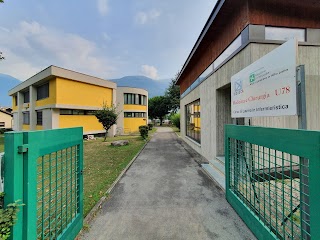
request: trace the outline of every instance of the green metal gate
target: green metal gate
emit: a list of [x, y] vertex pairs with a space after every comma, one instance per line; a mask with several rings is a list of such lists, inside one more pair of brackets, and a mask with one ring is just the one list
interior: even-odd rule
[[74, 239], [82, 227], [83, 221], [83, 179], [82, 175], [83, 165], [83, 137], [82, 128], [64, 129], [27, 132], [10, 132], [5, 134], [4, 181], [5, 205], [20, 199], [25, 205], [19, 209], [18, 220], [12, 230], [12, 238], [17, 240], [24, 239], [28, 240], [41, 239]]
[[230, 125], [226, 125], [225, 130], [226, 181], [226, 197], [229, 202], [256, 236], [260, 239], [320, 239], [320, 189], [319, 185], [320, 177], [320, 132], [301, 130], [254, 127]]

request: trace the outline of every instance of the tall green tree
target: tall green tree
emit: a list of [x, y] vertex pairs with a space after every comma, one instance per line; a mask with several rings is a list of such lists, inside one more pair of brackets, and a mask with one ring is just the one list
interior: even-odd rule
[[112, 105], [109, 107], [104, 101], [102, 108], [102, 109], [96, 111], [95, 114], [95, 115], [98, 120], [102, 125], [106, 132], [105, 134], [104, 141], [106, 141], [107, 135], [110, 128], [115, 124], [116, 124], [120, 112], [117, 112], [117, 110], [116, 106]]
[[167, 98], [167, 102], [169, 109], [170, 112], [176, 113], [180, 108], [180, 87], [174, 83], [176, 83], [177, 76], [178, 77], [179, 75], [179, 71], [171, 81], [168, 88], [166, 89], [165, 96]]
[[159, 118], [160, 120], [160, 125], [162, 125], [162, 121], [164, 118], [167, 113], [168, 115], [170, 108], [169, 110], [168, 98], [167, 98], [164, 96], [156, 96], [154, 97], [149, 99], [148, 104], [148, 114], [151, 119]]

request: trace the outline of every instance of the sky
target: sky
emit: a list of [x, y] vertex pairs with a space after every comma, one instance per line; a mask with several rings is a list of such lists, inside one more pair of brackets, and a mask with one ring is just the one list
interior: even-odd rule
[[88, 1], [82, 0], [41, 0], [31, 0], [27, 1], [19, 0], [4, 0], [4, 4], [0, 4], [0, 50], [5, 58], [0, 64], [0, 73], [7, 74], [24, 81], [49, 66], [53, 65], [106, 79], [111, 79], [134, 75], [143, 75], [157, 80], [173, 78], [177, 72], [181, 69], [214, 7], [216, 0], [95, 0]]

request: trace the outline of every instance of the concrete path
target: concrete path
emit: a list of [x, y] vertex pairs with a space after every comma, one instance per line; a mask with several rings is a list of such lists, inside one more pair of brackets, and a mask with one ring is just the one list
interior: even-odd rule
[[115, 188], [110, 199], [103, 205], [99, 215], [92, 221], [89, 231], [80, 239], [100, 240], [110, 239], [114, 240], [131, 239], [141, 240], [146, 239], [179, 239], [183, 240], [212, 239], [256, 239], [226, 201], [223, 192], [204, 174], [199, 166], [185, 148], [184, 144], [170, 128], [158, 128], [157, 132]]

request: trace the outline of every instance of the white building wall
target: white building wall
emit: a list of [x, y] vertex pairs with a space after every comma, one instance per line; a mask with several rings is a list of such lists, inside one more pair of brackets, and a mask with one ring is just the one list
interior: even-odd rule
[[[263, 43], [251, 43], [210, 76], [196, 88], [181, 100], [181, 133], [182, 137], [189, 145], [206, 158], [210, 160], [220, 155], [224, 155], [224, 125], [232, 123], [230, 106], [224, 105], [230, 103], [222, 96], [228, 97], [226, 89], [230, 88], [231, 75], [232, 76], [280, 45]], [[299, 46], [299, 50], [298, 65], [305, 64], [306, 77], [307, 125], [308, 129], [316, 130], [320, 130], [320, 64], [320, 46]], [[185, 106], [200, 98], [201, 108], [201, 145], [198, 144], [186, 137], [186, 125]], [[258, 117], [250, 119], [251, 125], [268, 127], [285, 128], [298, 128], [298, 116], [285, 116], [281, 117]], [[250, 120], [246, 119], [247, 124]]]

